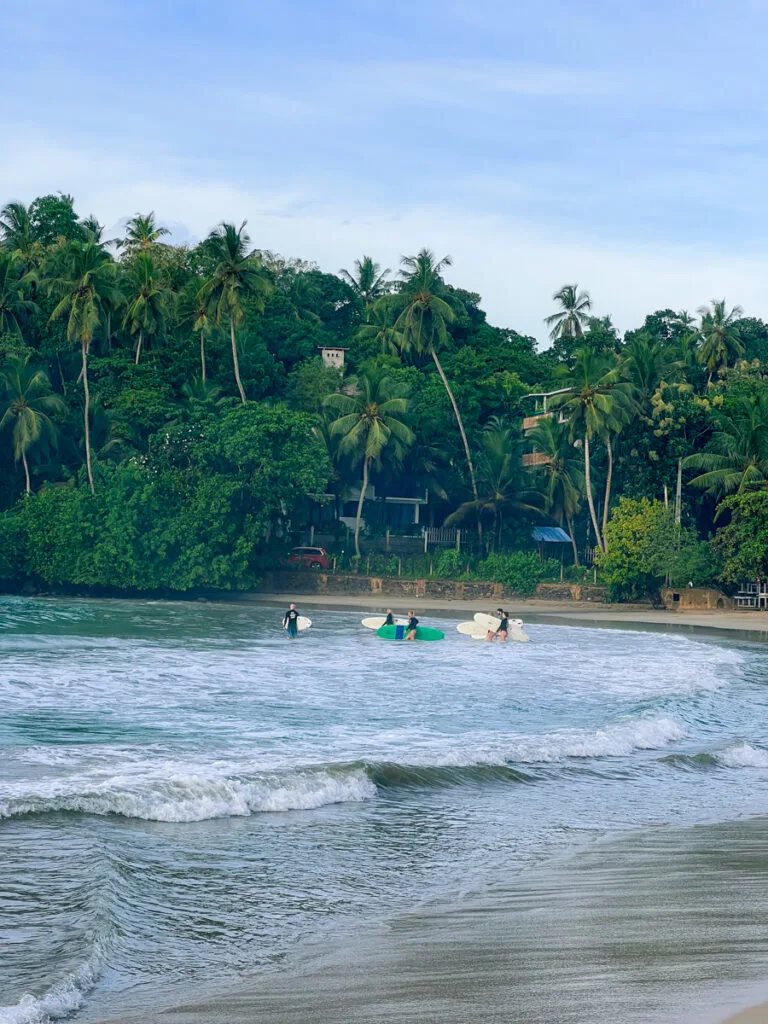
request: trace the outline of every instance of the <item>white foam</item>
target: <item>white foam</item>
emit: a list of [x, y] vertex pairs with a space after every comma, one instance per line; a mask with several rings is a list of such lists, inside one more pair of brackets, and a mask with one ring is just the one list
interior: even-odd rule
[[717, 755], [720, 762], [727, 767], [768, 768], [768, 749], [751, 745], [746, 742], [741, 742], [728, 747]]
[[88, 992], [96, 982], [97, 970], [91, 965], [84, 965], [76, 974], [54, 986], [42, 996], [38, 997], [26, 993], [16, 1005], [0, 1007], [0, 1024], [45, 1024], [68, 1016], [82, 1007]]
[[5, 788], [0, 796], [0, 817], [59, 811], [72, 811], [100, 815], [113, 814], [148, 820], [171, 822], [188, 822], [232, 816], [247, 816], [254, 813], [312, 809], [331, 804], [363, 801], [376, 796], [376, 786], [361, 769], [342, 775], [334, 775], [325, 771], [307, 771], [250, 779], [219, 777], [209, 773], [163, 776], [115, 776], [97, 783], [82, 777], [28, 782]]
[[535, 735], [516, 735], [498, 738], [493, 744], [483, 743], [458, 749], [434, 763], [450, 766], [462, 766], [480, 764], [533, 763], [549, 763], [571, 758], [594, 758], [614, 756], [627, 756], [636, 750], [661, 748], [684, 737], [686, 730], [682, 724], [668, 717], [626, 720], [595, 730], [567, 729]]

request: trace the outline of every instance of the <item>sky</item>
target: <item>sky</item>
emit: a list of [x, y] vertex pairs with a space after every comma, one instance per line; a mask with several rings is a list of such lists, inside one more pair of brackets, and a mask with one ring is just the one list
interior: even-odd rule
[[178, 241], [201, 238], [221, 220], [247, 221], [253, 245], [337, 271], [365, 253], [395, 271], [401, 257], [425, 246], [455, 261], [446, 279], [481, 294], [490, 322], [547, 340], [542, 318], [553, 310], [552, 293], [567, 282], [589, 289], [596, 314], [610, 314], [621, 331], [640, 325], [647, 312], [666, 307], [693, 310], [714, 297], [741, 304], [748, 315], [768, 317], [768, 111], [767, 0], [644, 0], [386, 0], [183, 0], [0, 0], [6, 102], [0, 105], [0, 203], [57, 191], [74, 194], [77, 209], [112, 227], [135, 213], [153, 210]]

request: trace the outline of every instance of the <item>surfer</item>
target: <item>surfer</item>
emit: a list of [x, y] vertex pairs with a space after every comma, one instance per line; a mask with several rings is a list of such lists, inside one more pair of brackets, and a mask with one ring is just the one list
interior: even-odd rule
[[502, 611], [502, 615], [499, 626], [496, 632], [500, 643], [506, 642], [509, 628], [509, 612], [505, 611]]
[[299, 614], [294, 603], [291, 603], [289, 608], [286, 612], [283, 619], [283, 629], [287, 630], [289, 637], [294, 638], [297, 636], [298, 630], [298, 622]]
[[408, 623], [407, 628], [408, 632], [406, 633], [405, 640], [416, 640], [416, 633], [419, 621], [415, 616], [415, 611], [412, 610], [408, 612]]
[[394, 616], [391, 609], [386, 609], [386, 616], [385, 620], [384, 625], [390, 626], [395, 625], [395, 621]]
[[[487, 641], [491, 642], [496, 639], [500, 632], [500, 626], [495, 629], [488, 629], [486, 637]], [[494, 614], [493, 612], [490, 617], [494, 617], [499, 618], [500, 622], [504, 620], [504, 612], [502, 608], [497, 608]], [[504, 638], [506, 640], [506, 629]]]

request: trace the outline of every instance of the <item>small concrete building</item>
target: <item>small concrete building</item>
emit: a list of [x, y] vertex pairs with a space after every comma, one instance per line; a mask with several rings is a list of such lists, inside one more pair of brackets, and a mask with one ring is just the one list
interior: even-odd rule
[[318, 346], [320, 350], [322, 359], [325, 365], [339, 370], [343, 370], [345, 362], [345, 353], [349, 349], [341, 346]]

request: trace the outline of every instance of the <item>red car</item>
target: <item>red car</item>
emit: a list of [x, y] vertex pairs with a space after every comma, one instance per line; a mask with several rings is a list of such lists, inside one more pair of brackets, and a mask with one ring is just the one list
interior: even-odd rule
[[292, 566], [296, 566], [307, 569], [322, 569], [329, 570], [331, 567], [331, 561], [325, 549], [321, 547], [295, 547], [291, 552], [287, 560], [288, 564]]

